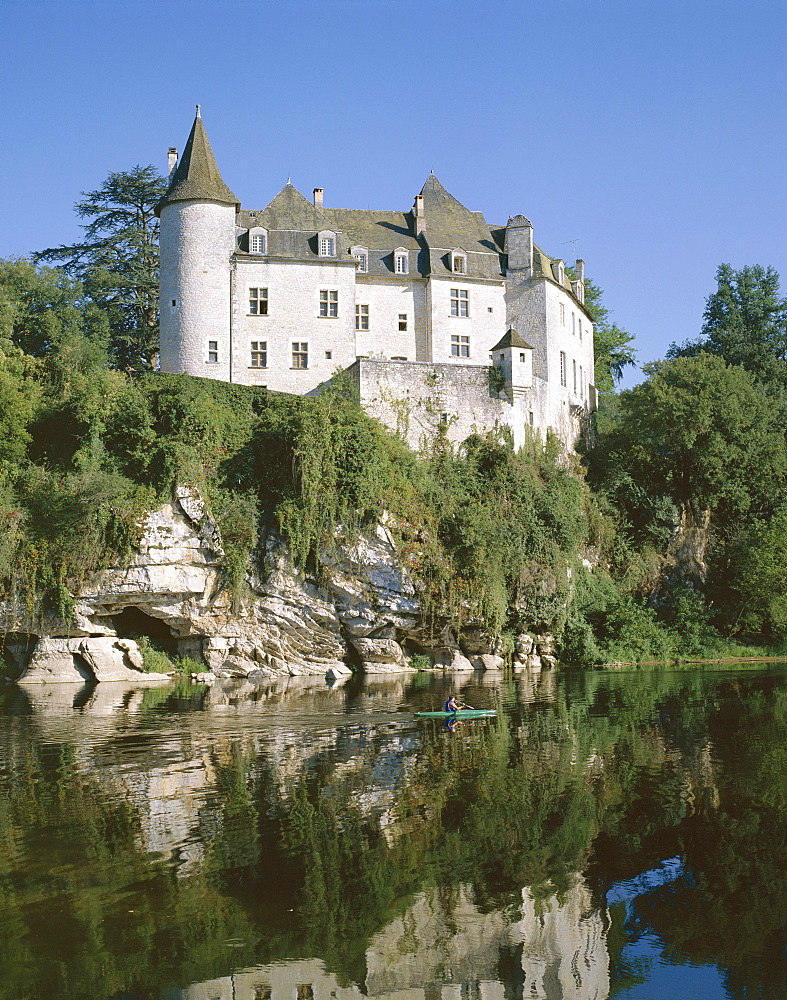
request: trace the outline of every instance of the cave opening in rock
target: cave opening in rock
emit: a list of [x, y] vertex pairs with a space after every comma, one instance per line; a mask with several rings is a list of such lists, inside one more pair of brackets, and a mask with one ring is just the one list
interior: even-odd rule
[[146, 637], [154, 647], [169, 656], [176, 656], [178, 652], [178, 642], [171, 630], [164, 621], [148, 614], [137, 606], [128, 606], [121, 612], [111, 616], [111, 621], [119, 636], [123, 638], [135, 639], [141, 637]]
[[37, 636], [27, 633], [19, 633], [9, 632], [0, 635], [0, 676], [15, 680], [21, 675], [28, 663], [38, 640]]

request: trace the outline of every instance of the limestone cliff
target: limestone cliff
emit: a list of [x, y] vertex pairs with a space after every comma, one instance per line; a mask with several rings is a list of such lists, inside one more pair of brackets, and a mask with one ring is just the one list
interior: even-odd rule
[[[496, 669], [504, 665], [498, 649], [478, 625], [459, 634], [447, 628], [436, 639], [424, 621], [416, 587], [399, 561], [391, 532], [383, 523], [353, 539], [337, 538], [334, 547], [320, 555], [318, 569], [308, 576], [294, 567], [284, 538], [270, 531], [263, 552], [264, 575], [248, 574], [246, 596], [237, 607], [225, 585], [225, 561], [220, 532], [196, 490], [181, 486], [171, 501], [146, 516], [136, 550], [126, 562], [98, 572], [78, 594], [74, 621], [67, 630], [57, 621], [33, 622], [8, 604], [0, 609], [0, 631], [5, 632], [5, 650], [22, 670], [22, 683], [119, 679], [140, 676], [142, 662], [134, 638], [144, 634], [173, 656], [188, 656], [203, 663], [212, 675], [261, 678], [311, 673], [336, 678], [356, 669], [370, 674], [410, 671], [410, 653], [427, 653], [436, 667], [449, 670]], [[534, 669], [554, 665], [550, 638], [521, 636], [514, 666]]]

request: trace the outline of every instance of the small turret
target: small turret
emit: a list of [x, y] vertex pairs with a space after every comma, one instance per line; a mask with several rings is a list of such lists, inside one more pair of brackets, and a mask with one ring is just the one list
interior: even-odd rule
[[512, 402], [515, 397], [523, 395], [533, 385], [532, 362], [533, 348], [511, 327], [503, 337], [491, 350], [493, 364], [503, 375], [505, 391]]

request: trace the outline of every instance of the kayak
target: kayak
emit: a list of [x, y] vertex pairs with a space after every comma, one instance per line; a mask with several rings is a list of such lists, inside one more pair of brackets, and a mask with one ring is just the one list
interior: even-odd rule
[[486, 709], [479, 710], [477, 709], [463, 709], [451, 712], [443, 710], [439, 711], [433, 711], [413, 712], [416, 717], [455, 718], [473, 718], [492, 717], [497, 714], [496, 710]]

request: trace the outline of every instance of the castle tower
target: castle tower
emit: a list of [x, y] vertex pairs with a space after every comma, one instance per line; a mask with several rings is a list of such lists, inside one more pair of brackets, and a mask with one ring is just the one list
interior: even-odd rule
[[235, 249], [235, 218], [240, 202], [222, 180], [198, 107], [195, 120], [180, 161], [171, 176], [170, 187], [155, 209], [160, 221], [160, 367], [162, 372], [188, 374], [232, 381], [231, 278], [231, 257]]

